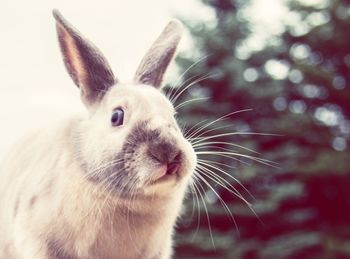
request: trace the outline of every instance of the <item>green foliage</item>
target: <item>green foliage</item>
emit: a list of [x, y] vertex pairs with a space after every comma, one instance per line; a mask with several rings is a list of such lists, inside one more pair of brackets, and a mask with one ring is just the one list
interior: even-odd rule
[[[298, 23], [285, 23], [285, 31], [277, 38], [273, 36], [262, 51], [239, 53], [247, 40], [253, 33], [249, 21], [242, 18], [241, 11], [250, 2], [227, 0], [201, 0], [216, 13], [214, 23], [205, 23], [187, 18], [183, 19], [190, 31], [200, 55], [184, 54], [177, 58], [178, 65], [184, 71], [183, 84], [192, 86], [176, 102], [180, 103], [195, 98], [209, 98], [190, 102], [179, 109], [185, 125], [190, 132], [204, 124], [196, 124], [203, 120], [211, 121], [231, 112], [237, 112], [199, 132], [204, 137], [231, 132], [239, 132], [233, 135], [223, 135], [208, 140], [216, 142], [198, 151], [210, 150], [225, 152], [229, 149], [235, 152], [274, 161], [279, 165], [261, 160], [226, 155], [200, 154], [198, 158], [213, 161], [207, 168], [223, 178], [215, 177], [203, 169], [199, 172], [203, 178], [197, 186], [197, 195], [201, 192], [207, 205], [203, 205], [201, 198], [193, 194], [188, 198], [187, 210], [179, 227], [177, 239], [176, 257], [257, 258], [340, 258], [350, 257], [348, 246], [350, 239], [350, 217], [346, 211], [350, 211], [350, 203], [346, 200], [350, 193], [349, 143], [350, 127], [350, 42], [348, 35], [350, 24], [350, 4], [345, 0], [325, 1], [324, 5], [307, 6], [301, 1], [289, 2], [290, 14], [300, 18]], [[218, 142], [234, 143], [256, 151], [260, 154], [235, 146]], [[249, 203], [232, 194], [237, 189]], [[280, 135], [253, 135], [246, 132], [271, 133]], [[207, 186], [204, 181], [211, 183], [213, 189]], [[242, 111], [252, 107], [253, 111]], [[226, 208], [232, 212], [233, 220]]]

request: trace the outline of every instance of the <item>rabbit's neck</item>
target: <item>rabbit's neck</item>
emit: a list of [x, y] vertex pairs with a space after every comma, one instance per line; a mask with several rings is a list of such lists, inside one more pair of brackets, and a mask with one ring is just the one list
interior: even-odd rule
[[[121, 199], [107, 197], [90, 191], [92, 183], [83, 182], [78, 184], [71, 178], [66, 188], [62, 205], [63, 213], [65, 220], [64, 224], [60, 228], [60, 235], [70, 235], [62, 238], [69, 242], [64, 242], [67, 250], [74, 251], [79, 258], [114, 258], [116, 254], [122, 258], [137, 258], [141, 256], [145, 258], [157, 256], [161, 258], [169, 256], [171, 248], [171, 238], [174, 224], [180, 211], [183, 197], [183, 193], [178, 193], [171, 197], [165, 198], [145, 197], [129, 199], [125, 198]], [[79, 186], [79, 191], [76, 186]]]

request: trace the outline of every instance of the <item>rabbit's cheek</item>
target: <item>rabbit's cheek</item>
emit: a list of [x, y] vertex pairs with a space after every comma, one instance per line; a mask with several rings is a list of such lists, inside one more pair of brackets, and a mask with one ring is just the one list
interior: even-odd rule
[[184, 147], [184, 151], [186, 154], [185, 158], [186, 170], [189, 173], [187, 174], [192, 174], [194, 171], [196, 167], [197, 163], [197, 156], [191, 144], [186, 140], [185, 141], [183, 147]]

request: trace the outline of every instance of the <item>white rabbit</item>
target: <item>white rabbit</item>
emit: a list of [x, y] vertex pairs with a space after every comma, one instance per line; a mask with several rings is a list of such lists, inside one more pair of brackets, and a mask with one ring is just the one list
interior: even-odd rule
[[54, 11], [59, 41], [66, 67], [75, 84], [80, 88], [82, 100], [87, 108], [88, 114], [72, 118], [54, 128], [42, 129], [23, 139], [13, 150], [1, 167], [0, 184], [0, 259], [85, 259], [170, 258], [172, 254], [172, 235], [175, 222], [181, 211], [183, 198], [197, 162], [193, 148], [183, 136], [174, 118], [174, 109], [171, 103], [160, 90], [163, 75], [174, 54], [182, 33], [182, 27], [179, 22], [173, 21], [169, 23], [143, 59], [136, 73], [133, 83], [123, 84], [116, 79], [100, 51], [89, 42], [61, 16], [58, 11]]

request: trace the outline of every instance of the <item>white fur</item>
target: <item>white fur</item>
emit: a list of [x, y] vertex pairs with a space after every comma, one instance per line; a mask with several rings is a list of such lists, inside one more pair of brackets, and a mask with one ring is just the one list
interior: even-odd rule
[[[181, 36], [182, 28], [178, 22], [171, 22], [165, 29], [146, 56], [137, 71], [135, 84], [124, 84], [118, 83], [101, 53], [72, 27], [61, 15], [58, 11], [54, 11], [60, 44], [67, 70], [81, 91], [82, 100], [89, 110], [88, 114], [72, 118], [53, 127], [39, 130], [21, 140], [2, 165], [0, 176], [0, 259], [137, 259], [169, 259], [172, 254], [172, 238], [174, 225], [181, 211], [182, 202], [192, 173], [196, 164], [196, 156], [191, 145], [183, 136], [174, 118], [174, 108], [167, 98], [158, 90], [164, 73], [174, 53]], [[168, 174], [158, 180], [154, 181], [170, 163], [170, 157], [175, 155], [179, 161], [177, 174]], [[111, 117], [116, 108], [124, 109], [124, 124], [116, 126], [111, 124]], [[154, 156], [154, 151], [163, 155], [163, 147], [167, 148], [167, 161]]]
[[[172, 253], [172, 237], [174, 224], [181, 210], [182, 201], [192, 172], [197, 161], [191, 146], [182, 136], [180, 131], [174, 129], [170, 134], [175, 137], [186, 156], [182, 169], [183, 176], [180, 181], [171, 180], [143, 189], [146, 199], [124, 200], [112, 194], [108, 195], [100, 188], [96, 188], [96, 184], [84, 178], [85, 173], [79, 163], [78, 158], [81, 154], [88, 160], [98, 164], [114, 152], [120, 152], [121, 145], [136, 123], [143, 119], [149, 122], [148, 127], [163, 129], [169, 122], [176, 128], [172, 105], [157, 89], [143, 85], [115, 85], [107, 95], [94, 113], [67, 121], [56, 127], [39, 131], [23, 139], [15, 148], [2, 167], [0, 194], [0, 232], [0, 259], [50, 259], [47, 249], [47, 241], [53, 236], [66, 251], [70, 251], [80, 259], [95, 258], [169, 258]], [[125, 125], [120, 128], [111, 128], [109, 121], [112, 110], [120, 106], [125, 107]], [[140, 165], [139, 175], [150, 174], [152, 169], [143, 158], [144, 165]], [[75, 145], [77, 133], [84, 144], [78, 156]]]

